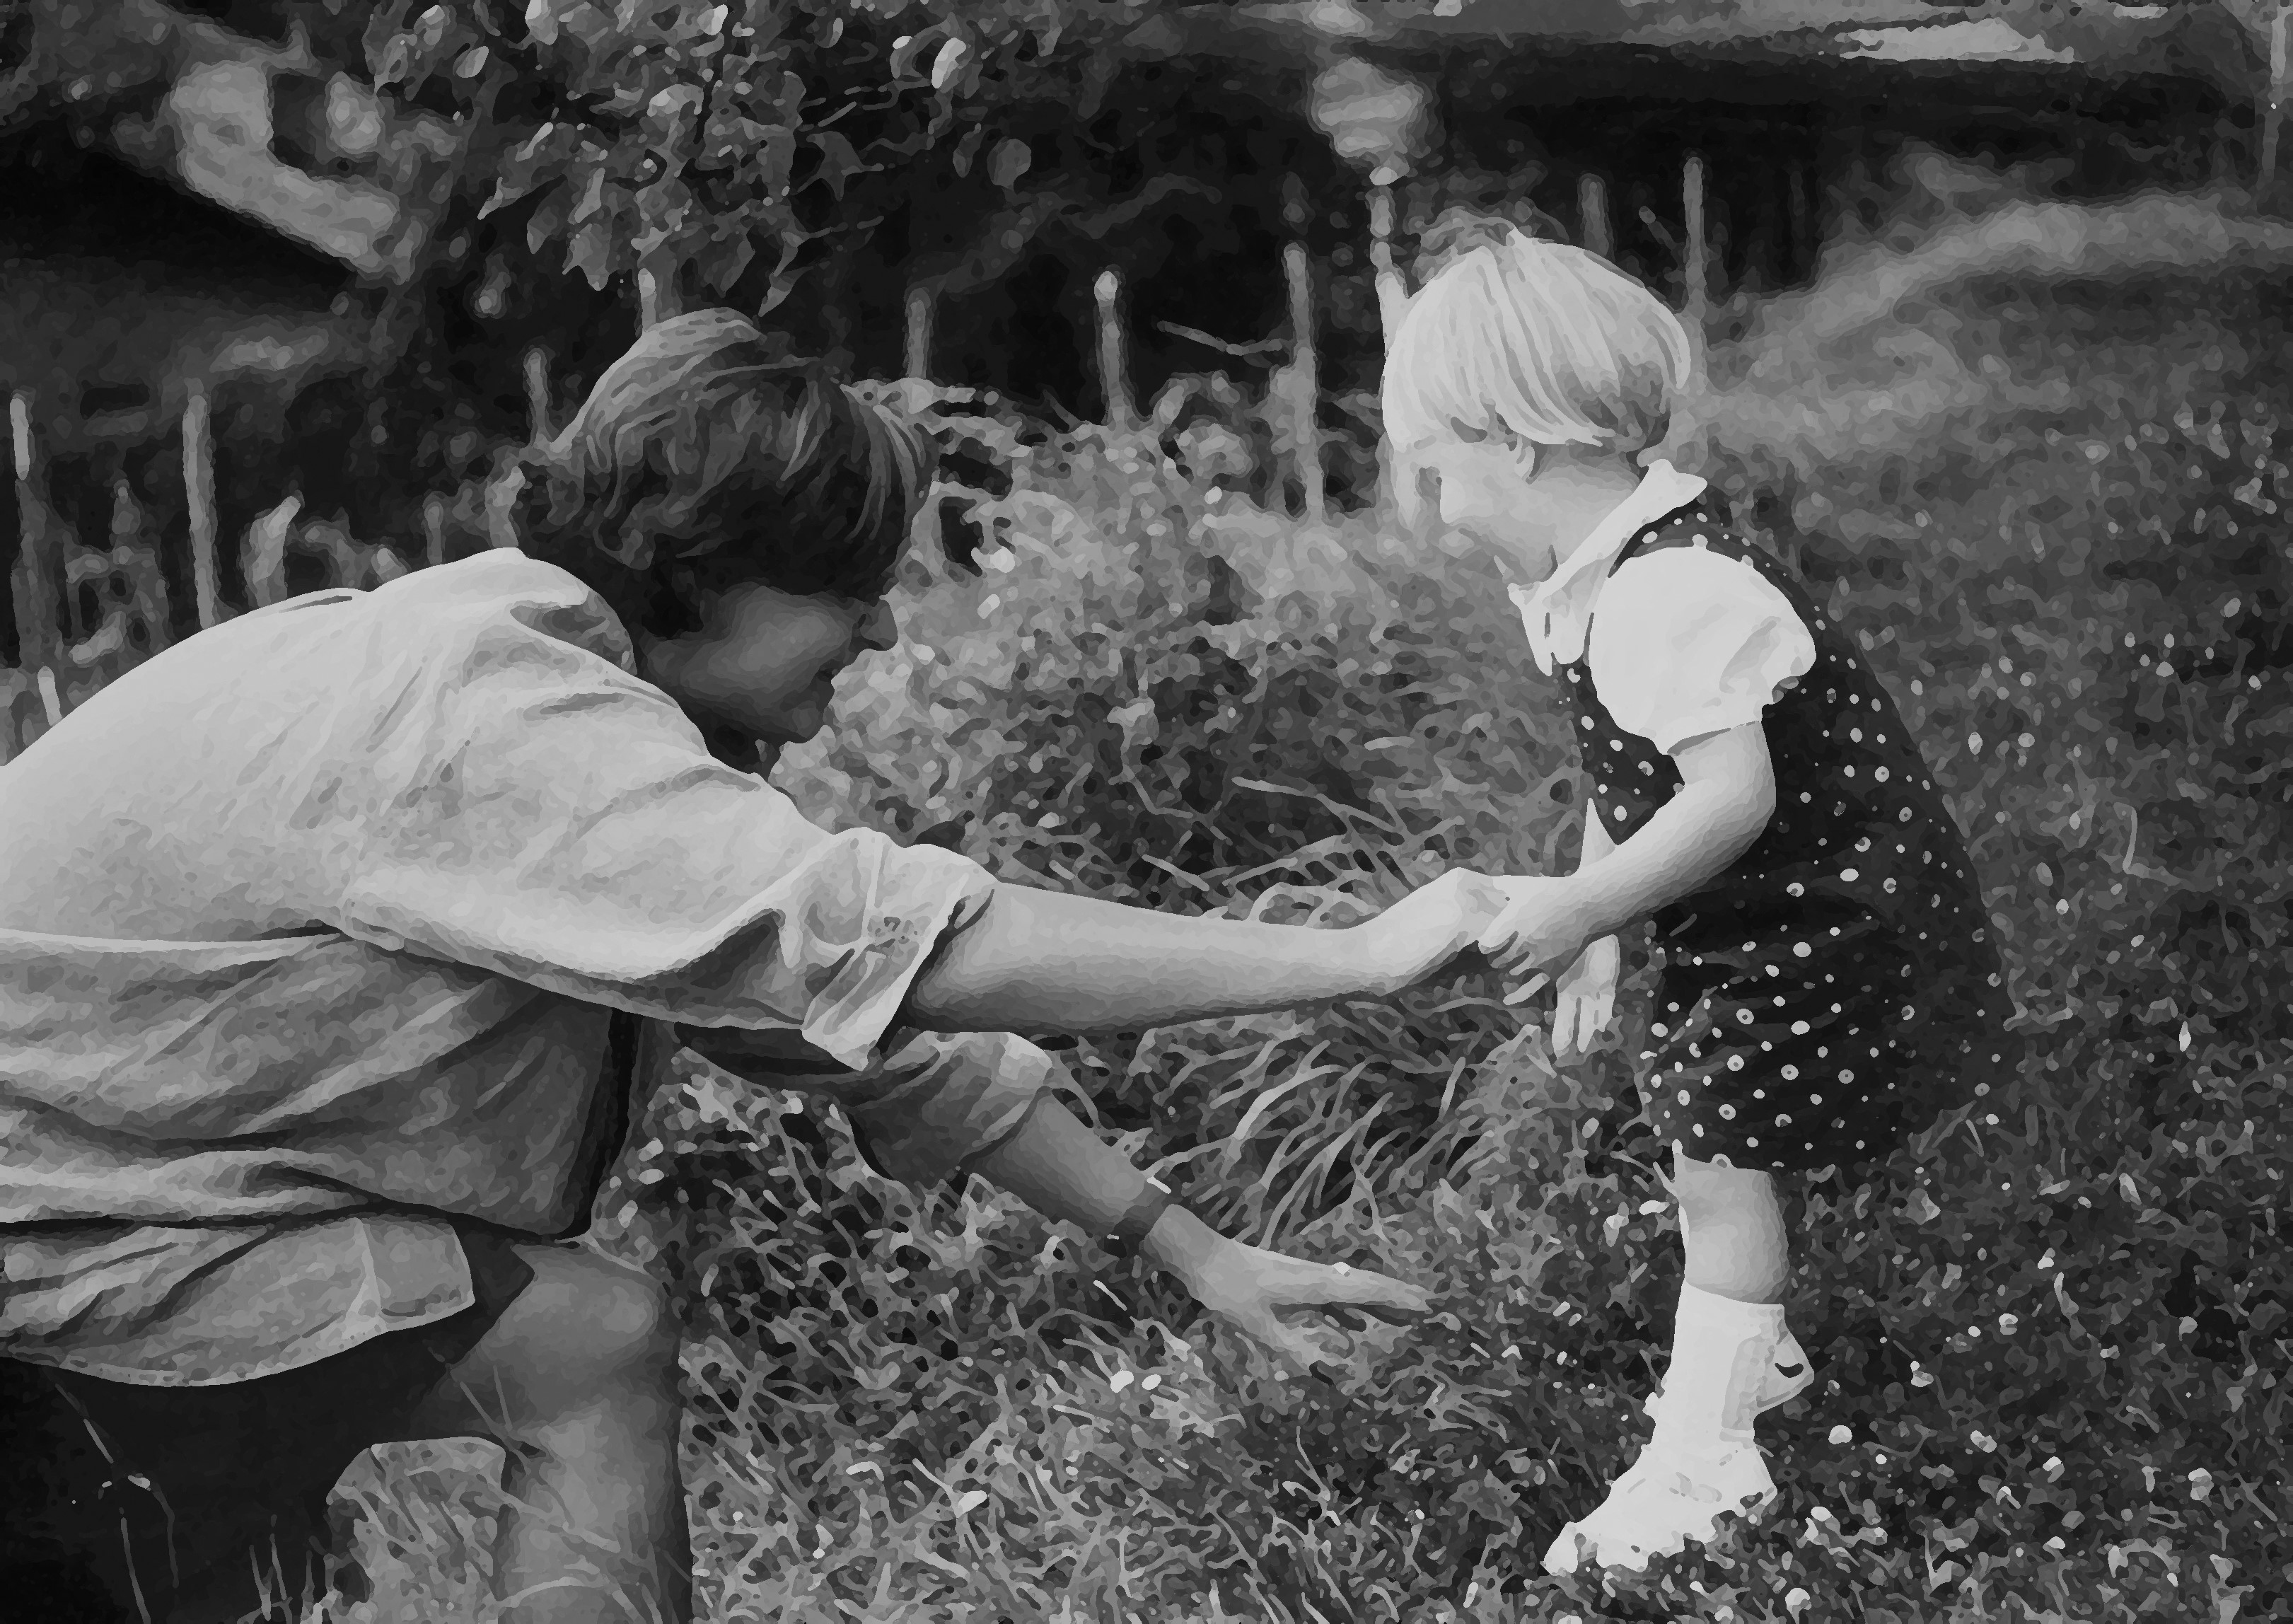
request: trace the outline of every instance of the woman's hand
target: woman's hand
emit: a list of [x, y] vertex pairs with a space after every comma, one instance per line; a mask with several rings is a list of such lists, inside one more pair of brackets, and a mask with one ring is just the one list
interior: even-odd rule
[[1565, 1059], [1587, 1052], [1595, 1038], [1608, 1027], [1613, 1013], [1620, 960], [1619, 943], [1612, 934], [1592, 941], [1559, 978], [1552, 1040], [1555, 1058]]
[[1390, 995], [1438, 976], [1470, 951], [1503, 912], [1507, 899], [1498, 882], [1470, 870], [1454, 869], [1420, 889], [1365, 924], [1356, 927], [1365, 957], [1365, 979], [1376, 995]]
[[1286, 1310], [1354, 1311], [1395, 1324], [1406, 1324], [1430, 1311], [1430, 1297], [1421, 1288], [1376, 1272], [1312, 1262], [1222, 1238], [1179, 1276], [1193, 1295], [1219, 1319], [1309, 1373], [1326, 1365], [1325, 1352], [1303, 1329], [1280, 1318]]

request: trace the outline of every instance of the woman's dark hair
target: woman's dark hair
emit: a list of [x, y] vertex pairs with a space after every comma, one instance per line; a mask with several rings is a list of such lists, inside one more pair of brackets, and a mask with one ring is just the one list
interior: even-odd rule
[[755, 582], [802, 595], [879, 596], [889, 585], [934, 475], [935, 451], [926, 437], [849, 391], [816, 363], [791, 357], [746, 318], [728, 310], [702, 310], [653, 326], [600, 378], [573, 420], [551, 442], [523, 451], [516, 465], [525, 478], [511, 509], [517, 544], [532, 556], [563, 567], [595, 589], [632, 630], [662, 639], [699, 629], [701, 593]]

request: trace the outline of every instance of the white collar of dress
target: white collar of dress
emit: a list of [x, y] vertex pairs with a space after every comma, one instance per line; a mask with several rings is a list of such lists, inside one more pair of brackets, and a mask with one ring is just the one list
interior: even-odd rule
[[1616, 556], [1646, 526], [1696, 499], [1706, 490], [1706, 482], [1661, 459], [1649, 463], [1638, 486], [1591, 532], [1547, 581], [1532, 587], [1511, 586], [1509, 594], [1522, 614], [1533, 653], [1544, 673], [1582, 658], [1591, 613], [1599, 590]]

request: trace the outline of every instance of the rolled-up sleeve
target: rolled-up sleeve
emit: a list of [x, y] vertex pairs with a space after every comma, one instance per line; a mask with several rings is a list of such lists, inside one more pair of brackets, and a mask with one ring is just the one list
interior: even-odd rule
[[1021, 1130], [1033, 1109], [1067, 1076], [1057, 1059], [1024, 1038], [1007, 1033], [919, 1033], [894, 1035], [882, 1058], [861, 1073], [832, 1073], [802, 1055], [778, 1061], [754, 1057], [737, 1063], [737, 1075], [776, 1087], [831, 1098], [845, 1109], [863, 1156], [882, 1174], [915, 1186], [960, 1176]]
[[[943, 849], [906, 848], [871, 830], [831, 832], [807, 822], [779, 791], [711, 759], [694, 727], [668, 695], [625, 670], [618, 626], [570, 575], [533, 564], [532, 589], [514, 604], [445, 626], [378, 716], [345, 720], [372, 736], [344, 743], [339, 758], [369, 760], [377, 777], [336, 833], [339, 930], [379, 945], [479, 967], [571, 997], [686, 1026], [790, 1031], [860, 1076], [879, 1067], [879, 1045], [934, 946], [985, 905], [994, 882], [976, 863]], [[919, 1119], [944, 1123], [957, 1105], [935, 1103], [927, 1078], [946, 1075], [948, 1101], [990, 1096], [955, 1079], [965, 1068], [921, 1067], [912, 1076]]]
[[1689, 549], [1669, 549], [1619, 565], [1602, 589], [1589, 641], [1588, 658], [1596, 694], [1619, 725], [1670, 754], [1688, 741], [1757, 721], [1780, 692], [1811, 670], [1816, 656], [1811, 634], [1783, 594], [1748, 564], [1716, 554]]
[[884, 1174], [914, 1185], [958, 1176], [1020, 1131], [1031, 1112], [1066, 1075], [1054, 1057], [1017, 1035], [1006, 1033], [923, 1034], [899, 1045], [880, 1065], [879, 1085], [846, 1102], [847, 1112], [867, 1157]]
[[862, 1074], [846, 1078], [793, 1070], [767, 1078], [776, 1085], [832, 1097], [846, 1111], [861, 1152], [877, 1172], [904, 1183], [936, 1183], [959, 1177], [1027, 1125], [1027, 1116], [1067, 1076], [1061, 1063], [1014, 1032], [914, 1032], [888, 1043], [885, 1057]]

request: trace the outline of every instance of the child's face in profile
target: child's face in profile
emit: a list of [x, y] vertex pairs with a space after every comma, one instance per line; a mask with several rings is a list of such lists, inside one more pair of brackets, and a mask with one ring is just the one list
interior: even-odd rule
[[1515, 584], [1532, 586], [1552, 575], [1556, 552], [1527, 459], [1517, 449], [1496, 440], [1479, 442], [1447, 441], [1422, 448], [1414, 454], [1415, 464], [1437, 484], [1439, 516], [1444, 525], [1462, 532], [1491, 555]]

